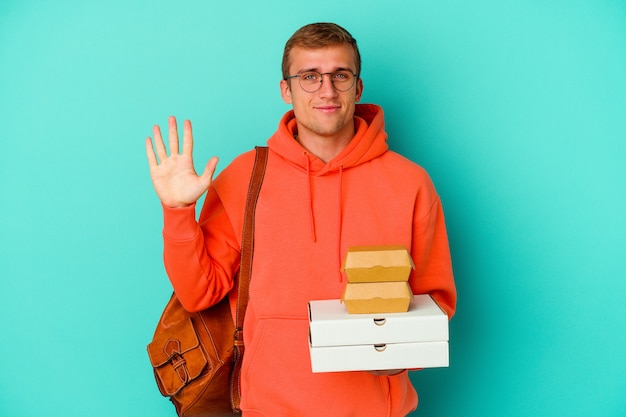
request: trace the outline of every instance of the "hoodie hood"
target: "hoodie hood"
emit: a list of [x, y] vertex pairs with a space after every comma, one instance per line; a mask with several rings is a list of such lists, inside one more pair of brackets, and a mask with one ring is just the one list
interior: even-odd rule
[[384, 129], [384, 117], [382, 107], [372, 104], [355, 104], [355, 135], [343, 151], [332, 160], [326, 163], [310, 153], [295, 139], [297, 132], [297, 124], [293, 110], [286, 113], [280, 121], [278, 129], [268, 141], [269, 148], [298, 168], [312, 175], [316, 176], [354, 167], [377, 157], [388, 150], [387, 135]]
[[341, 234], [343, 218], [342, 210], [343, 202], [343, 172], [380, 156], [388, 150], [387, 135], [384, 129], [384, 117], [382, 107], [372, 104], [356, 104], [354, 117], [355, 129], [355, 135], [345, 148], [333, 159], [326, 163], [305, 149], [295, 138], [297, 134], [297, 122], [293, 111], [287, 112], [280, 121], [278, 129], [268, 141], [268, 147], [296, 169], [302, 171], [306, 180], [302, 185], [306, 190], [307, 197], [304, 202], [307, 206], [311, 240], [317, 242], [317, 230], [314, 206], [313, 185], [314, 178], [333, 174], [336, 178], [337, 237], [338, 237], [336, 250], [339, 280], [343, 279], [340, 271], [341, 261]]

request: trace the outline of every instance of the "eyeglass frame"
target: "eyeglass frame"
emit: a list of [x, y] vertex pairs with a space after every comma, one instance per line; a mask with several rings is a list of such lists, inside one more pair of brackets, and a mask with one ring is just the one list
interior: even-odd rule
[[[328, 75], [332, 86], [336, 91], [343, 92], [349, 91], [356, 84], [356, 80], [360, 79], [360, 75], [355, 73], [348, 69], [340, 69], [330, 72], [322, 73], [318, 71], [312, 70], [303, 71], [299, 74], [287, 76], [284, 80], [287, 81], [298, 77], [298, 82], [301, 88], [305, 92], [310, 93], [314, 93], [320, 90], [323, 84], [324, 79], [324, 75]], [[301, 75], [305, 73], [311, 73], [311, 72], [319, 74], [320, 78], [319, 87], [313, 91], [309, 91], [304, 88], [301, 83]], [[334, 84], [333, 75], [334, 75], [340, 72], [347, 72], [354, 76], [352, 85], [344, 90], [338, 89]]]

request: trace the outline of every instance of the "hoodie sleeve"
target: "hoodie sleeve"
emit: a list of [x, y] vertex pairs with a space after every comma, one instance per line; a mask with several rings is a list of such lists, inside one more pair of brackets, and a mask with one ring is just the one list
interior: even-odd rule
[[451, 259], [442, 206], [439, 197], [435, 195], [435, 198], [426, 214], [418, 215], [419, 211], [415, 209], [416, 215], [413, 226], [413, 235], [412, 256], [416, 266], [410, 283], [414, 294], [430, 294], [451, 319], [455, 313], [457, 295], [453, 275]]
[[206, 197], [199, 223], [195, 219], [195, 204], [189, 207], [175, 209], [163, 206], [164, 218], [163, 236], [164, 240], [164, 262], [167, 274], [182, 305], [189, 311], [200, 311], [217, 303], [229, 292], [233, 285], [234, 276], [239, 268], [239, 249], [236, 237], [225, 210], [216, 192], [210, 189]]
[[176, 294], [184, 308], [189, 311], [200, 311], [215, 304], [228, 294], [233, 287], [240, 263], [240, 245], [248, 186], [256, 151], [252, 150], [235, 158], [213, 181], [206, 195], [199, 220], [195, 221], [196, 205], [177, 209], [163, 207], [164, 213], [164, 262], [167, 273]]

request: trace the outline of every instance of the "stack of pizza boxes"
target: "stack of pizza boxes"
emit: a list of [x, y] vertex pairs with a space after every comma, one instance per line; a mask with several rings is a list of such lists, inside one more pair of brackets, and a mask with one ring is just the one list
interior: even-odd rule
[[414, 265], [409, 252], [404, 246], [360, 246], [349, 248], [343, 267], [348, 280], [341, 300], [315, 300], [309, 302], [309, 344], [313, 372], [326, 372], [411, 369], [448, 366], [448, 316], [428, 294], [413, 295], [408, 280]]

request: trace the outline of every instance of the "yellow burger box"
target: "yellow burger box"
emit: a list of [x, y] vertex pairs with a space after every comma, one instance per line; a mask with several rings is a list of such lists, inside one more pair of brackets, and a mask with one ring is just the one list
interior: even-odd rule
[[413, 262], [405, 246], [401, 245], [385, 245], [381, 246], [353, 246], [349, 248], [346, 257], [343, 268], [345, 271], [349, 282], [370, 282], [407, 281], [411, 271], [414, 267]]
[[309, 342], [312, 372], [330, 372], [447, 367], [449, 363], [448, 340], [448, 317], [428, 294], [412, 296], [408, 311], [401, 313], [369, 314], [350, 314], [339, 300], [317, 300], [309, 302]]
[[414, 265], [409, 253], [405, 246], [397, 245], [388, 245], [386, 246], [354, 246], [349, 248], [343, 267], [348, 279], [342, 298], [343, 303], [350, 314], [365, 314], [374, 313], [407, 312], [412, 296], [412, 291], [407, 282]]

